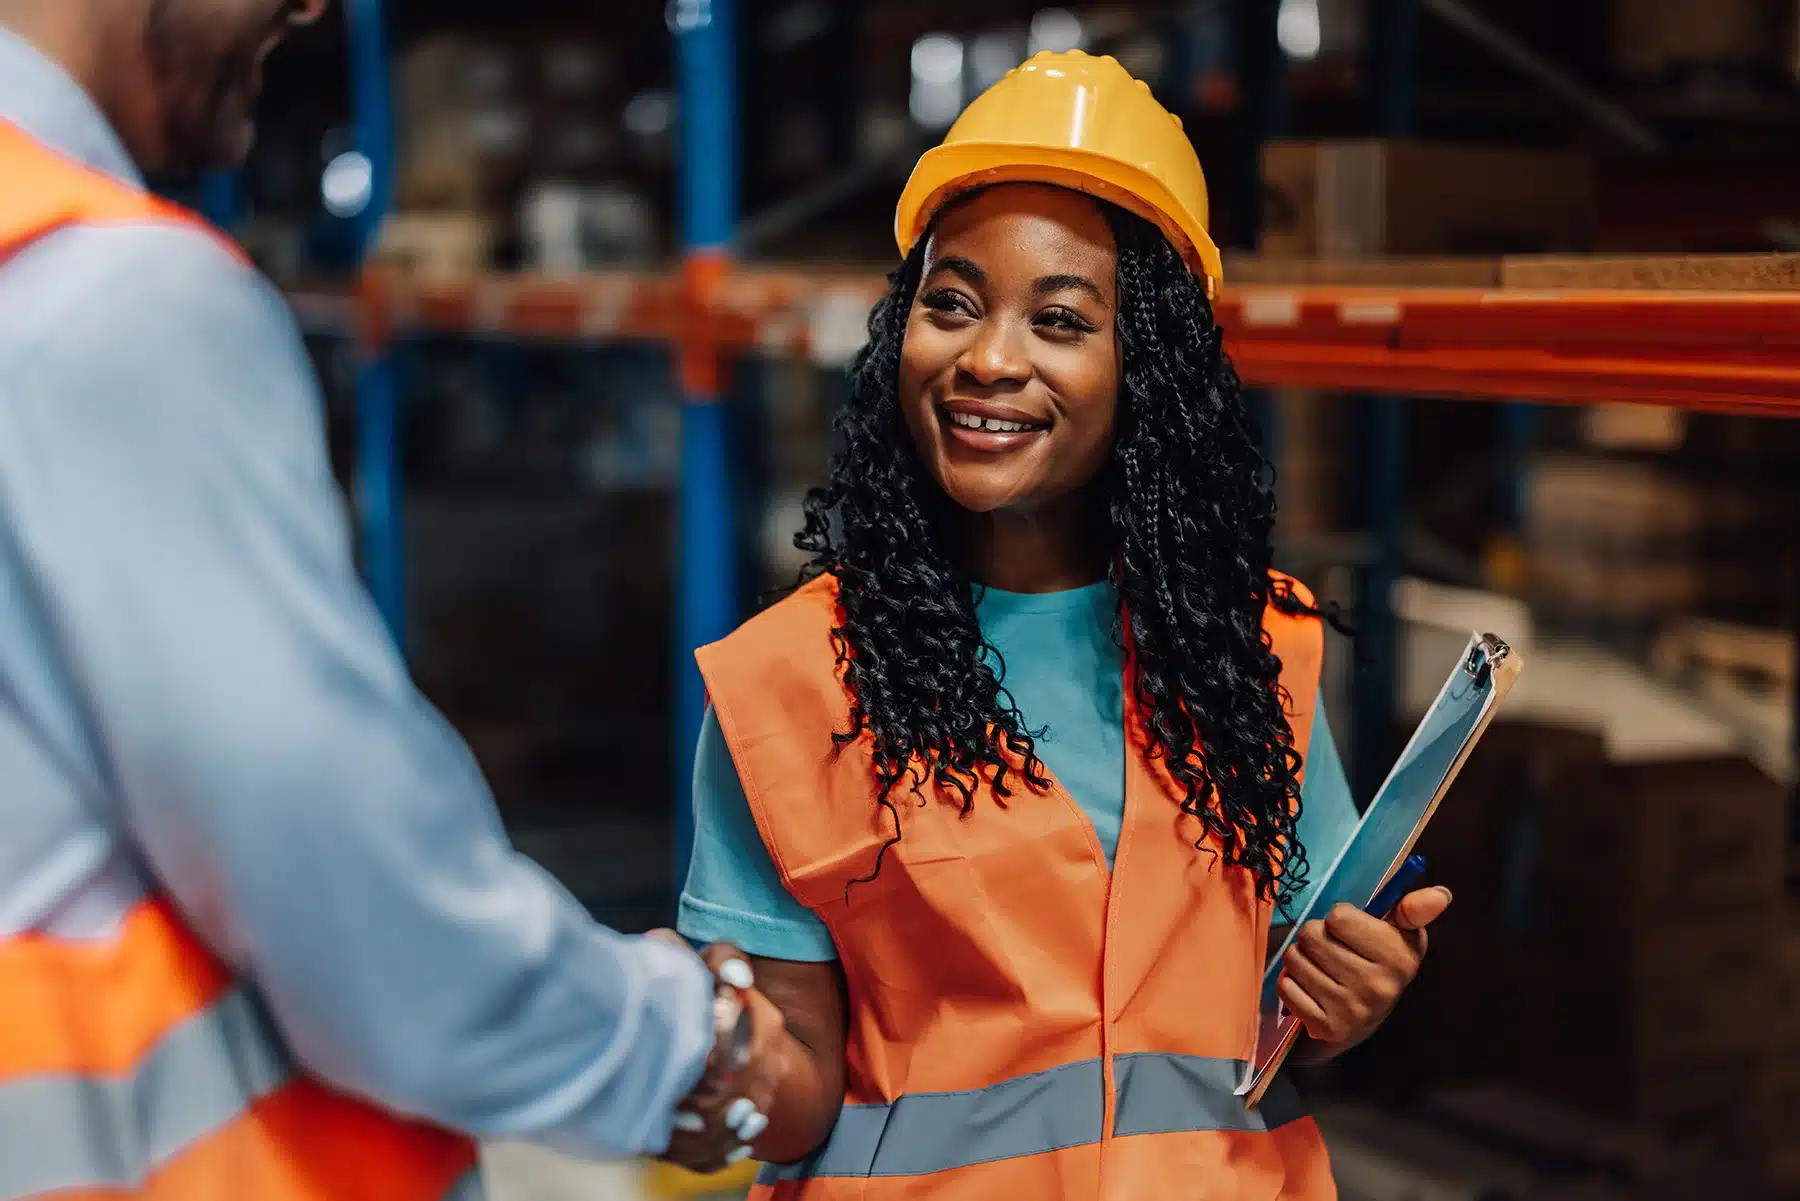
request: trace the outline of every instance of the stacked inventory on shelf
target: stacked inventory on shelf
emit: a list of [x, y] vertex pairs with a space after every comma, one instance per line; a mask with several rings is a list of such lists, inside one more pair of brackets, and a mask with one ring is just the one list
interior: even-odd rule
[[1800, 892], [1790, 891], [1786, 901], [1778, 946], [1779, 984], [1773, 1056], [1760, 1103], [1759, 1119], [1763, 1137], [1773, 1154], [1770, 1174], [1780, 1185], [1800, 1191]]
[[1530, 594], [1543, 618], [1565, 629], [1643, 645], [1673, 618], [1703, 616], [1752, 625], [1781, 625], [1792, 593], [1788, 546], [1795, 515], [1795, 491], [1785, 478], [1794, 442], [1786, 423], [1693, 417], [1669, 410], [1640, 406], [1624, 411], [1605, 407], [1583, 414], [1581, 437], [1538, 453], [1528, 472], [1525, 533]]
[[1374, 1054], [1392, 1056], [1386, 1070], [1444, 1083], [1498, 1077], [1639, 1124], [1695, 1151], [1762, 1159], [1777, 1157], [1787, 1138], [1770, 1100], [1793, 1090], [1792, 1061], [1772, 1052], [1794, 1017], [1783, 1012], [1784, 860], [1787, 790], [1745, 759], [1727, 754], [1631, 762], [1615, 761], [1600, 734], [1538, 720], [1497, 724], [1469, 761], [1451, 798], [1421, 844], [1437, 878], [1454, 883], [1458, 901], [1434, 935], [1433, 963]]
[[[1591, 244], [1596, 222], [1596, 192], [1592, 167], [1581, 154], [1405, 140], [1360, 140], [1271, 142], [1262, 152], [1264, 207], [1258, 260], [1227, 262], [1227, 311], [1249, 325], [1281, 324], [1279, 292], [1234, 308], [1230, 298], [1244, 285], [1279, 281], [1322, 283], [1337, 271], [1352, 277], [1360, 264], [1401, 256], [1494, 254], [1578, 250]], [[1357, 423], [1340, 396], [1286, 387], [1272, 395], [1281, 536], [1291, 543], [1355, 527], [1358, 516], [1346, 504], [1356, 485], [1351, 465], [1359, 456], [1353, 438]], [[1442, 260], [1414, 266], [1403, 278], [1417, 286], [1497, 284], [1498, 260]]]
[[1651, 84], [1685, 83], [1742, 86], [1793, 68], [1796, 64], [1783, 61], [1783, 50], [1793, 33], [1796, 7], [1788, 0], [1646, 0], [1613, 4], [1612, 50], [1616, 71], [1626, 79]]
[[410, 273], [438, 280], [484, 271], [499, 261], [518, 261], [530, 269], [565, 273], [604, 263], [647, 263], [659, 250], [661, 232], [640, 176], [667, 151], [668, 105], [623, 123], [643, 131], [641, 137], [620, 132], [624, 75], [604, 45], [588, 35], [542, 27], [501, 38], [448, 33], [426, 38], [400, 56], [397, 106], [403, 152], [396, 176], [397, 212], [386, 221], [377, 253], [381, 261]]
[[[1453, 887], [1457, 901], [1434, 928], [1429, 966], [1357, 1068], [1374, 1083], [1399, 1094], [1501, 1079], [1652, 1133], [1683, 1154], [1726, 1159], [1778, 1177], [1800, 1136], [1793, 1105], [1794, 964], [1796, 908], [1786, 893], [1788, 788], [1736, 750], [1741, 740], [1694, 698], [1600, 647], [1543, 637], [1515, 599], [1403, 582], [1403, 661], [1442, 659], [1451, 630], [1501, 628], [1520, 645], [1528, 669], [1503, 714], [1475, 751], [1421, 844], [1435, 880]], [[1429, 698], [1415, 686], [1405, 692], [1415, 709]], [[1791, 773], [1791, 752], [1777, 767]]]

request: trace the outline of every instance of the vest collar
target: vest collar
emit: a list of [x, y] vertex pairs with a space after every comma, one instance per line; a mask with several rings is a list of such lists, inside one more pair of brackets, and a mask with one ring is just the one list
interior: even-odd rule
[[127, 185], [143, 188], [143, 178], [107, 119], [78, 83], [57, 63], [16, 33], [0, 26], [0, 120], [7, 121], [53, 149]]

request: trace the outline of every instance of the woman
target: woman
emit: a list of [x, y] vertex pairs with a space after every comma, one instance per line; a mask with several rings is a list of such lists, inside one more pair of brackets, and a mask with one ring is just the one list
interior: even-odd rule
[[[1208, 300], [1218, 277], [1199, 166], [1177, 123], [1112, 60], [1077, 54], [1037, 56], [973, 104], [941, 147], [923, 159], [899, 207], [903, 263], [870, 320], [828, 485], [812, 495], [799, 545], [813, 554], [814, 579], [699, 657], [712, 702], [696, 772], [696, 858], [683, 904], [682, 933], [743, 948], [762, 994], [784, 1018], [788, 1067], [765, 1112], [731, 1115], [765, 1168], [763, 1195], [814, 1198], [1325, 1198], [1335, 1193], [1318, 1131], [1284, 1091], [1250, 1111], [1232, 1094], [1251, 1036], [1272, 914], [1304, 889], [1307, 843], [1334, 855], [1355, 815], [1316, 703], [1322, 633], [1305, 591], [1269, 572], [1273, 501]], [[1282, 991], [1326, 1056], [1366, 1038], [1419, 968], [1426, 926], [1449, 902], [1436, 888], [1407, 897], [1393, 925], [1347, 911], [1304, 933]]]

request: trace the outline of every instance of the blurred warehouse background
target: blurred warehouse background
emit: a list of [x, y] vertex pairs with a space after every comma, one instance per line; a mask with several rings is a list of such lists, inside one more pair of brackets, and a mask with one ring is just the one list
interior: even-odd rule
[[[738, 617], [794, 578], [799, 498], [820, 477], [846, 362], [892, 257], [892, 205], [912, 163], [973, 96], [1037, 48], [1112, 53], [1182, 117], [1208, 167], [1230, 284], [1542, 289], [1655, 287], [1666, 273], [1739, 294], [1800, 291], [1800, 203], [1800, 5], [1791, 0], [1198, 0], [1044, 7], [1029, 0], [671, 0], [670, 5], [539, 0], [351, 0], [346, 13], [272, 63], [263, 140], [246, 172], [193, 193], [294, 297], [330, 401], [331, 440], [383, 601], [425, 689], [476, 749], [516, 839], [610, 924], [642, 930], [672, 917], [689, 728], [678, 716], [681, 589], [721, 586]], [[1800, 423], [1569, 394], [1446, 399], [1278, 388], [1257, 395], [1279, 481], [1281, 564], [1351, 611], [1362, 636], [1331, 647], [1331, 709], [1365, 803], [1471, 626], [1507, 635], [1529, 662], [1523, 685], [1427, 836], [1434, 876], [1457, 891], [1420, 984], [1379, 1040], [1314, 1080], [1345, 1197], [1368, 1201], [1757, 1196], [1800, 1191], [1800, 915], [1792, 792]], [[698, 178], [741, 213], [731, 249], [789, 297], [724, 374], [729, 547], [717, 580], [676, 570], [684, 411], [671, 327], [684, 207]], [[729, 54], [735, 141], [711, 159], [682, 152], [695, 89], [680, 86], [678, 42], [707, 27]], [[500, 1201], [629, 1196], [677, 1184], [623, 1167], [597, 1174], [502, 1149], [495, 1163]], [[552, 284], [524, 292], [520, 281], [587, 281], [573, 309]]]

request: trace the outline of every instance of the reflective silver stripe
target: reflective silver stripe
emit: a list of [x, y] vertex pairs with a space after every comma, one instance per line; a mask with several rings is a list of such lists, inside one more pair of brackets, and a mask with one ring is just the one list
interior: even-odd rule
[[[823, 1148], [796, 1165], [766, 1166], [758, 1176], [761, 1184], [821, 1177], [873, 1177], [923, 1175], [981, 1163], [1038, 1154], [1099, 1142], [1103, 1125], [1101, 1061], [1095, 1059], [965, 1092], [908, 1094], [887, 1105], [847, 1105]], [[1243, 1069], [1242, 1061], [1139, 1052], [1115, 1058], [1115, 1136], [1210, 1131], [1268, 1132], [1303, 1116], [1304, 1111], [1291, 1083], [1279, 1077], [1258, 1109], [1250, 1110], [1234, 1092]]]
[[476, 1167], [471, 1169], [456, 1181], [442, 1197], [440, 1201], [486, 1201], [486, 1193], [480, 1168]]
[[1290, 1081], [1278, 1075], [1257, 1109], [1249, 1109], [1235, 1091], [1244, 1067], [1241, 1061], [1157, 1053], [1137, 1053], [1119, 1056], [1115, 1061], [1116, 1100], [1114, 1128], [1115, 1137], [1202, 1131], [1268, 1132], [1304, 1116], [1304, 1109]]
[[0, 1085], [0, 1201], [60, 1190], [139, 1186], [151, 1171], [200, 1138], [228, 1123], [256, 1100], [277, 1090], [292, 1071], [256, 1001], [245, 992], [235, 990], [167, 1034], [132, 1071], [118, 1078], [67, 1074], [31, 1077]]
[[818, 1177], [883, 1177], [924, 1175], [987, 1162], [1039, 1154], [1099, 1142], [1103, 1125], [1103, 1077], [1101, 1061], [1093, 1058], [976, 1090], [904, 1095], [891, 1104], [846, 1106], [825, 1146], [797, 1165], [765, 1167], [759, 1178], [762, 1183]]

